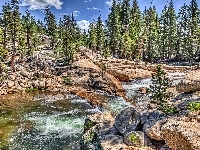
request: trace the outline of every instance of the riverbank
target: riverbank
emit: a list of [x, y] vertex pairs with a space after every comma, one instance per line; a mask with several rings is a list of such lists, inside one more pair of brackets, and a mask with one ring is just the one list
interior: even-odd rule
[[[198, 132], [194, 136], [188, 132], [186, 134], [182, 133], [181, 127], [188, 131], [191, 124], [192, 125], [199, 125], [199, 112], [190, 113], [188, 109], [188, 103], [194, 101], [199, 101], [199, 96], [198, 91], [200, 91], [199, 80], [199, 69], [186, 66], [177, 66], [163, 65], [164, 70], [167, 72], [167, 76], [175, 83], [168, 90], [174, 94], [169, 103], [175, 106], [180, 111], [172, 116], [169, 116], [157, 110], [155, 106], [151, 104], [148, 100], [141, 98], [141, 101], [136, 101], [127, 90], [123, 85], [122, 82], [130, 82], [134, 80], [149, 78], [156, 68], [156, 64], [146, 64], [142, 62], [137, 62], [109, 57], [105, 59], [99, 55], [87, 50], [83, 50], [75, 55], [73, 63], [69, 66], [61, 64], [53, 57], [40, 55], [38, 59], [32, 59], [31, 62], [21, 62], [17, 63], [17, 71], [12, 73], [7, 65], [7, 73], [3, 74], [4, 79], [1, 83], [1, 95], [6, 95], [8, 101], [1, 98], [0, 109], [3, 108], [14, 107], [21, 104], [29, 99], [25, 96], [17, 100], [14, 97], [20, 94], [26, 95], [25, 92], [42, 91], [58, 94], [73, 94], [88, 101], [92, 106], [101, 106], [108, 109], [108, 102], [105, 97], [94, 91], [97, 90], [102, 90], [108, 92], [109, 94], [121, 97], [131, 104], [132, 106], [131, 110], [126, 109], [115, 117], [106, 113], [97, 114], [96, 120], [91, 119], [89, 115], [88, 119], [96, 125], [84, 131], [86, 135], [82, 136], [87, 139], [91, 132], [98, 135], [90, 138], [90, 143], [97, 140], [104, 149], [114, 148], [119, 149], [143, 149], [161, 149], [163, 147], [168, 147], [175, 149], [179, 147], [181, 142], [178, 144], [171, 144], [173, 140], [177, 141], [181, 140], [183, 144], [190, 142], [184, 146], [190, 149], [199, 148], [196, 144], [190, 141], [198, 141]], [[135, 146], [131, 145], [128, 137], [132, 132], [141, 138], [141, 145]], [[144, 95], [147, 93], [147, 87], [140, 85], [139, 87], [134, 89], [134, 92], [138, 92]], [[180, 130], [169, 127], [174, 124], [180, 127], [181, 137], [183, 134], [183, 139], [177, 137], [176, 133]], [[102, 115], [110, 116], [109, 120], [101, 120], [99, 123], [98, 118]], [[117, 128], [121, 125], [124, 129], [130, 127], [131, 130], [124, 132], [122, 128]], [[113, 140], [116, 141], [122, 145], [112, 144]], [[199, 127], [195, 126], [192, 131], [196, 132]], [[160, 130], [161, 126], [165, 127], [167, 130]], [[145, 141], [145, 139], [151, 139], [149, 142]], [[184, 94], [189, 92], [194, 92], [191, 94]], [[132, 115], [127, 118], [127, 117], [130, 113]], [[86, 121], [85, 126], [88, 126]], [[130, 122], [126, 123], [128, 119]]]
[[[127, 82], [131, 81], [135, 79], [151, 77], [152, 72], [156, 69], [156, 64], [146, 64], [142, 62], [136, 62], [122, 59], [118, 59], [111, 57], [104, 59], [98, 54], [86, 49], [84, 49], [78, 53], [74, 57], [74, 62], [69, 66], [63, 66], [62, 60], [57, 61], [49, 50], [44, 50], [36, 57], [29, 58], [29, 61], [20, 62], [16, 62], [16, 72], [12, 72], [10, 66], [4, 66], [5, 70], [1, 78], [0, 91], [0, 95], [5, 95], [7, 94], [29, 92], [37, 90], [43, 90], [53, 92], [68, 93], [72, 93], [88, 99], [92, 103], [100, 105], [104, 105], [102, 102], [102, 104], [92, 100], [91, 95], [92, 91], [88, 89], [98, 89], [106, 91], [112, 94], [120, 96], [130, 102], [126, 95], [124, 90], [120, 82]], [[163, 67], [168, 74], [171, 78], [171, 80], [175, 80], [181, 78], [191, 71], [191, 67], [185, 66], [175, 66], [163, 65]]]

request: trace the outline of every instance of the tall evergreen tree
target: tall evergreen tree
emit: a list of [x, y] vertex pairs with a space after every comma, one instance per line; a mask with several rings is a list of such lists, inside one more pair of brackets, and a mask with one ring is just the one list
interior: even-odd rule
[[[1, 26], [0, 29], [0, 62], [1, 62], [7, 53], [7, 51], [4, 47], [4, 43], [3, 30]], [[1, 66], [0, 65], [0, 67], [1, 67]], [[0, 68], [0, 70], [1, 70], [1, 69]]]
[[55, 45], [55, 44], [57, 41], [57, 26], [55, 18], [55, 16], [51, 11], [49, 7], [45, 7], [45, 16], [44, 20], [46, 24], [46, 32], [49, 37], [50, 35], [52, 42], [51, 40], [51, 45], [50, 45], [53, 50]]
[[89, 34], [89, 48], [93, 48], [92, 49], [97, 45], [97, 39], [96, 35], [95, 31], [96, 33], [95, 26], [95, 22], [93, 21], [94, 22], [90, 23], [88, 32]]
[[175, 56], [177, 52], [176, 48], [177, 36], [177, 32], [176, 15], [175, 10], [173, 6], [173, 1], [171, 0], [168, 7], [167, 8], [166, 4], [162, 12], [160, 20], [161, 27], [160, 50], [161, 48], [160, 54], [162, 59], [167, 58], [169, 58], [170, 59], [172, 55]]
[[19, 6], [19, 1], [17, 0], [12, 0], [11, 3], [12, 12], [11, 19], [10, 27], [9, 27], [11, 32], [12, 46], [12, 55], [11, 62], [12, 68], [14, 72], [16, 71], [15, 66], [15, 58], [17, 51], [16, 45], [17, 39], [20, 34], [20, 32], [22, 29], [21, 21], [20, 17]]
[[121, 6], [120, 9], [119, 15], [119, 19], [121, 27], [121, 32], [122, 36], [124, 32], [126, 32], [127, 29], [130, 21], [130, 0], [122, 0], [122, 2], [120, 6]]
[[178, 18], [178, 30], [179, 36], [178, 34], [179, 42], [180, 54], [179, 54], [181, 58], [187, 58], [188, 54], [188, 51], [190, 51], [190, 45], [189, 47], [190, 42], [189, 37], [189, 23], [188, 25], [189, 19], [188, 11], [188, 7], [184, 2], [184, 5], [179, 9]]
[[104, 27], [103, 23], [101, 19], [101, 16], [99, 16], [97, 21], [96, 24], [95, 28], [96, 34], [96, 40], [97, 48], [100, 52], [102, 48], [105, 40]]
[[139, 42], [141, 39], [142, 33], [141, 35], [142, 31], [141, 33], [142, 27], [141, 28], [142, 24], [142, 18], [139, 6], [137, 0], [134, 0], [133, 3], [133, 5], [131, 9], [130, 19], [129, 28], [129, 35], [132, 41], [131, 45], [132, 53], [131, 51], [132, 58], [135, 57], [140, 58], [141, 56], [141, 54], [139, 46]]
[[25, 33], [26, 39], [26, 43], [28, 50], [27, 54], [30, 55], [32, 48], [31, 49], [32, 45], [31, 43], [33, 43], [32, 40], [34, 39], [31, 37], [36, 36], [38, 36], [33, 34], [36, 33], [35, 26], [36, 26], [35, 19], [33, 16], [32, 17], [30, 13], [27, 9], [26, 11], [26, 15], [23, 15], [22, 18], [22, 22]]
[[189, 35], [190, 35], [189, 39], [189, 43], [190, 47], [188, 53], [189, 57], [192, 58], [193, 58], [195, 53], [197, 53], [198, 49], [198, 45], [200, 44], [199, 41], [200, 37], [199, 39], [200, 31], [200, 11], [197, 4], [196, 0], [191, 0], [191, 2], [188, 9], [189, 13], [188, 11], [189, 19]]
[[160, 29], [159, 25], [158, 14], [157, 14], [155, 6], [154, 6], [152, 7], [151, 7], [147, 10], [145, 12], [145, 23], [146, 27], [145, 25], [146, 31], [145, 30], [146, 37], [147, 51], [146, 56], [147, 60], [151, 61], [155, 60], [153, 59], [158, 56], [158, 48], [159, 32], [159, 27]]
[[86, 47], [88, 47], [88, 43], [89, 45], [88, 40], [88, 34], [87, 34], [85, 29], [84, 29], [82, 34], [81, 37], [81, 44], [85, 46]]
[[75, 36], [76, 38], [75, 31], [74, 32], [75, 28], [74, 20], [69, 17], [71, 16], [64, 15], [63, 20], [63, 32], [62, 45], [62, 49], [64, 53], [65, 57], [65, 60], [67, 64], [70, 64], [73, 60], [73, 56], [75, 52], [75, 47], [77, 43], [75, 42], [77, 42]]
[[1, 25], [3, 28], [3, 46], [5, 50], [7, 46], [7, 43], [9, 43], [9, 39], [11, 38], [8, 38], [8, 34], [9, 30], [8, 29], [11, 23], [12, 8], [11, 7], [10, 3], [8, 2], [9, 3], [4, 3], [6, 4], [2, 6], [2, 8], [3, 6], [1, 15], [2, 17], [1, 21]]
[[114, 56], [116, 50], [119, 49], [120, 42], [121, 38], [121, 29], [119, 21], [119, 17], [120, 5], [116, 3], [116, 0], [113, 0], [112, 5], [110, 10], [111, 10], [110, 14], [108, 15], [108, 19], [106, 21], [106, 25], [108, 30], [109, 38], [110, 36], [109, 44], [111, 51], [111, 52]]

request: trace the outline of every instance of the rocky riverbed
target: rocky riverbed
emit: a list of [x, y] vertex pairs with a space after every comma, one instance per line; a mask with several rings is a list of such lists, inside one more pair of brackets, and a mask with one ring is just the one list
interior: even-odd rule
[[[199, 96], [200, 87], [199, 84], [200, 70], [196, 68], [177, 66], [162, 65], [168, 76], [173, 82], [173, 86], [166, 90], [173, 92], [173, 98], [168, 102], [177, 108], [178, 113], [171, 115], [167, 115], [157, 110], [156, 107], [149, 102], [149, 97], [145, 96], [149, 87], [151, 74], [156, 70], [156, 64], [146, 64], [142, 62], [137, 62], [109, 57], [105, 59], [98, 54], [93, 53], [89, 50], [85, 49], [75, 55], [74, 61], [70, 66], [66, 66], [61, 63], [53, 57], [51, 53], [46, 54], [45, 49], [40, 55], [34, 56], [28, 60], [16, 64], [17, 68], [17, 72], [12, 72], [9, 63], [6, 68], [1, 77], [0, 89], [0, 95], [6, 95], [10, 98], [5, 98], [5, 96], [1, 96], [0, 107], [1, 110], [14, 107], [20, 105], [29, 99], [25, 95], [24, 98], [16, 99], [13, 97], [18, 97], [18, 93], [26, 95], [25, 92], [31, 92], [36, 90], [49, 92], [56, 94], [72, 94], [76, 95], [80, 98], [85, 99], [93, 106], [100, 106], [108, 111], [87, 116], [85, 120], [85, 127], [82, 145], [94, 149], [98, 148], [107, 150], [110, 149], [160, 149], [158, 150], [171, 149], [196, 150], [200, 149], [198, 144], [200, 135], [198, 130], [200, 122], [199, 117], [199, 111], [191, 112], [188, 109], [188, 102], [200, 101]], [[130, 107], [120, 112], [113, 112], [113, 106], [120, 105], [123, 101], [117, 101], [121, 98], [129, 104], [122, 108]], [[97, 92], [95, 90], [102, 90], [115, 97], [114, 101]], [[145, 84], [138, 83], [139, 79], [145, 79], [140, 81]], [[0, 136], [4, 134], [0, 130]], [[137, 141], [135, 144], [131, 141]]]

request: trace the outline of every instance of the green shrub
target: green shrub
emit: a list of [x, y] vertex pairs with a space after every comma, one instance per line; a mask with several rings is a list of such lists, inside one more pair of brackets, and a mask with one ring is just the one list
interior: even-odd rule
[[174, 113], [176, 113], [177, 112], [174, 106], [167, 104], [168, 100], [173, 95], [170, 93], [165, 91], [167, 90], [167, 89], [170, 85], [169, 79], [166, 76], [166, 72], [163, 70], [161, 65], [158, 65], [155, 73], [153, 74], [152, 75], [152, 85], [150, 85], [150, 90], [152, 95], [152, 99], [154, 99], [150, 102], [157, 104], [157, 109], [162, 111], [167, 114]]
[[63, 80], [64, 84], [68, 85], [71, 84], [71, 77], [68, 73], [67, 76], [63, 78]]
[[8, 78], [8, 76], [6, 75], [4, 75], [0, 77], [0, 83]]
[[129, 137], [129, 141], [131, 141], [133, 145], [138, 145], [139, 143], [139, 137], [134, 133], [132, 133]]
[[189, 102], [188, 107], [189, 110], [191, 111], [200, 110], [200, 102]]
[[84, 142], [87, 143], [91, 142], [97, 137], [97, 133], [94, 131], [90, 131], [88, 136], [85, 140]]
[[84, 131], [86, 131], [90, 129], [91, 128], [96, 125], [96, 123], [92, 121], [88, 120], [90, 121], [87, 121], [86, 125], [84, 127]]
[[106, 48], [103, 52], [103, 53], [104, 58], [108, 59], [106, 58], [110, 55], [110, 51], [107, 49]]
[[158, 111], [159, 110], [167, 114], [174, 114], [178, 111], [177, 110], [174, 106], [165, 104], [166, 105], [162, 105], [158, 107]]
[[100, 66], [101, 70], [101, 75], [103, 79], [103, 76], [107, 68], [105, 63], [102, 62]]
[[34, 88], [28, 88], [24, 91], [27, 92], [34, 92], [38, 90], [39, 89], [32, 87]]

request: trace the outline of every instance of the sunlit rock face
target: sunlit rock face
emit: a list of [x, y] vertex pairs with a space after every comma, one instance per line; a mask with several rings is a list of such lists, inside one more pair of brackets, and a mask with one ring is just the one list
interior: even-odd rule
[[199, 69], [195, 71], [193, 71], [191, 72], [186, 75], [183, 79], [176, 87], [177, 91], [180, 92], [186, 93], [187, 92], [193, 92], [200, 91], [200, 71]]

